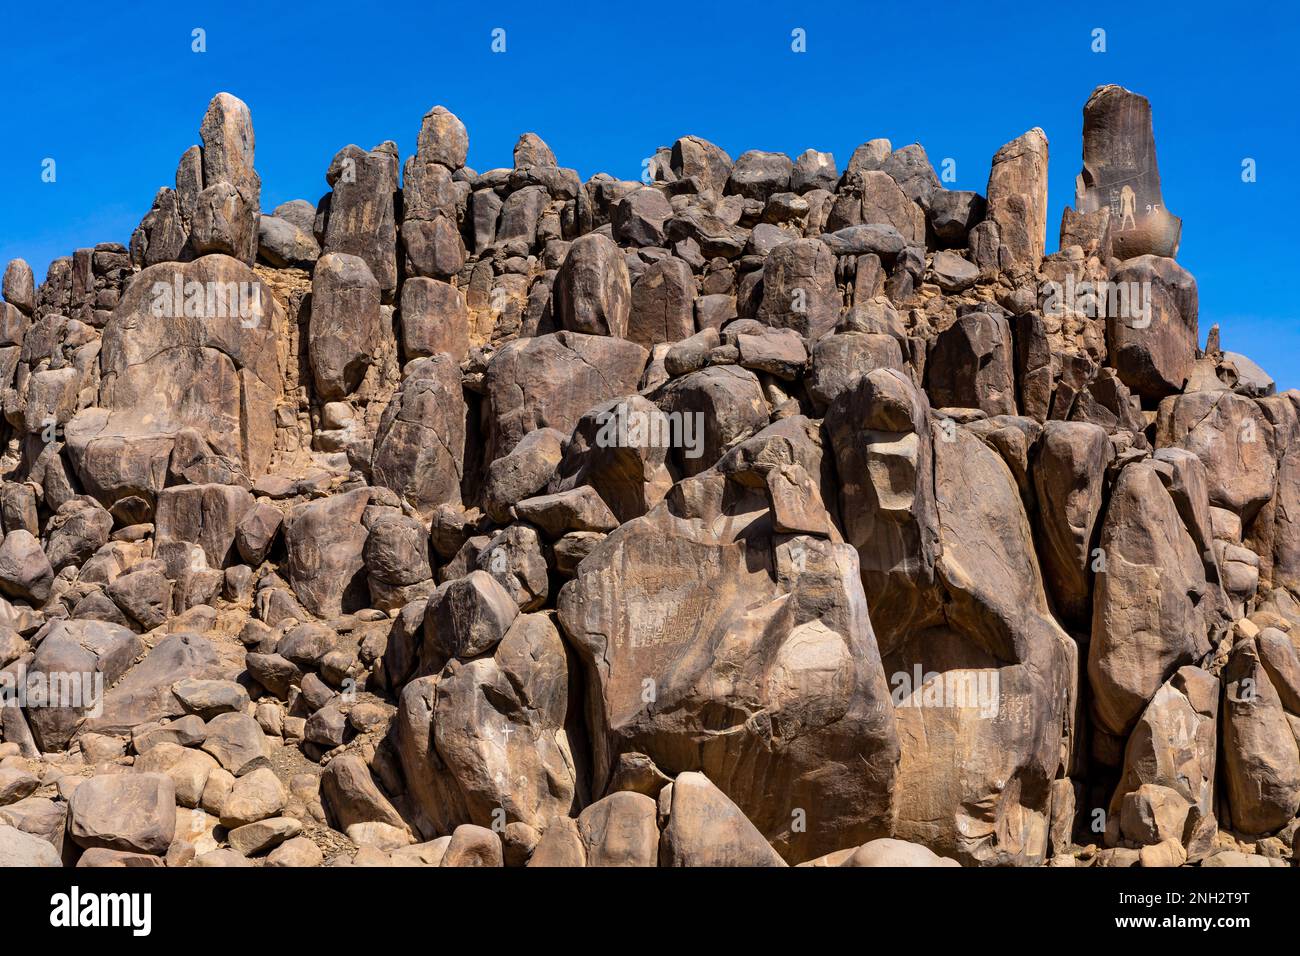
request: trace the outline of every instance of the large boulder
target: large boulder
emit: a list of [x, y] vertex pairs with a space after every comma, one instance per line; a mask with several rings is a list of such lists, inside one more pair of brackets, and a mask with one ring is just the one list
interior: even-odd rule
[[10, 261], [6, 266], [0, 291], [5, 302], [24, 314], [31, 314], [35, 307], [36, 297], [36, 286], [31, 266], [23, 259], [17, 258]]
[[737, 806], [702, 773], [685, 772], [678, 775], [659, 798], [662, 810], [667, 819], [660, 842], [660, 865], [671, 867], [779, 867], [785, 864], [762, 834]]
[[1246, 834], [1271, 833], [1293, 820], [1300, 809], [1300, 755], [1296, 737], [1277, 691], [1265, 667], [1261, 666], [1256, 640], [1243, 640], [1235, 645], [1224, 673], [1223, 763], [1228, 803], [1234, 828]]
[[926, 391], [934, 407], [980, 408], [989, 415], [1016, 414], [1013, 347], [1009, 323], [1000, 316], [982, 312], [971, 312], [959, 319], [935, 339], [926, 363]]
[[1192, 452], [1204, 464], [1210, 504], [1234, 512], [1247, 527], [1264, 504], [1273, 497], [1276, 485], [1277, 457], [1274, 428], [1255, 400], [1224, 390], [1192, 392], [1167, 398], [1160, 405], [1156, 429], [1156, 447], [1178, 447]]
[[551, 427], [567, 435], [572, 432], [580, 417], [597, 403], [636, 392], [647, 357], [646, 349], [631, 342], [602, 335], [561, 332], [510, 342], [494, 354], [483, 380], [487, 398], [488, 445], [485, 458], [490, 462], [510, 452], [524, 435], [537, 428]]
[[365, 261], [357, 256], [332, 252], [320, 257], [313, 274], [310, 323], [308, 333], [308, 351], [317, 395], [323, 400], [340, 400], [358, 389], [369, 365], [375, 361], [376, 345], [383, 331], [383, 316], [380, 299], [380, 287]]
[[99, 717], [106, 702], [106, 689], [117, 683], [146, 648], [139, 637], [125, 627], [102, 621], [75, 620], [53, 622], [46, 631], [27, 669], [27, 722], [38, 746], [45, 752], [64, 750], [88, 717]]
[[1052, 782], [1071, 753], [1077, 651], [1050, 613], [1019, 488], [1007, 464], [969, 429], [934, 420], [924, 394], [895, 369], [877, 369], [859, 378], [828, 410], [825, 422], [838, 467], [846, 540], [858, 548], [864, 586], [893, 693], [901, 753], [893, 834], [964, 862], [985, 864], [1042, 862], [1046, 852]]
[[731, 157], [723, 149], [708, 141], [693, 135], [678, 139], [671, 149], [670, 168], [678, 179], [695, 179], [701, 191], [710, 192], [720, 196], [727, 183], [733, 164]]
[[912, 201], [887, 172], [880, 170], [871, 170], [856, 174], [854, 184], [861, 193], [861, 222], [865, 224], [882, 224], [894, 227], [910, 245], [923, 245], [925, 241], [925, 217], [920, 207]]
[[252, 494], [243, 488], [219, 483], [169, 486], [160, 493], [156, 509], [156, 545], [172, 542], [184, 542], [201, 545], [209, 568], [221, 569], [226, 566], [234, 550], [237, 528], [255, 504]]
[[695, 313], [696, 283], [690, 268], [683, 260], [673, 257], [665, 257], [647, 267], [632, 287], [626, 337], [648, 349], [659, 343], [673, 343], [689, 337], [695, 333]]
[[657, 802], [646, 794], [629, 791], [617, 791], [589, 805], [578, 817], [578, 828], [586, 853], [586, 865], [593, 867], [653, 867], [657, 865], [660, 837], [657, 821]]
[[1096, 575], [1088, 672], [1093, 695], [1093, 713], [1100, 727], [1111, 735], [1126, 735], [1159, 688], [1182, 666], [1197, 663], [1210, 648], [1202, 600], [1208, 592], [1202, 557], [1154, 463], [1141, 461], [1126, 465], [1115, 482], [1099, 540], [1105, 568]]
[[193, 210], [185, 210], [188, 189], [179, 169], [177, 182], [182, 214], [192, 217], [192, 243], [197, 253], [222, 252], [251, 266], [257, 254], [260, 211], [260, 179], [254, 168], [255, 140], [250, 111], [244, 101], [223, 91], [213, 98], [200, 126], [202, 183], [204, 187], [195, 198]]
[[839, 865], [846, 867], [927, 867], [960, 867], [959, 863], [952, 858], [939, 856], [925, 846], [891, 838], [881, 838], [867, 843], [853, 850]]
[[1168, 211], [1163, 201], [1153, 133], [1150, 104], [1147, 98], [1116, 85], [1104, 85], [1095, 89], [1084, 106], [1083, 147], [1083, 167], [1077, 179], [1075, 204], [1079, 212], [1086, 214], [1102, 209], [1110, 210], [1112, 252], [1119, 260], [1148, 255], [1174, 258], [1178, 251], [1182, 221]]
[[659, 404], [679, 433], [672, 436], [673, 458], [685, 475], [695, 475], [710, 467], [738, 442], [756, 433], [769, 423], [770, 412], [760, 381], [751, 371], [737, 366], [721, 365], [710, 367], [672, 380], [662, 391]]
[[593, 752], [595, 796], [608, 788], [621, 754], [643, 753], [667, 775], [696, 770], [707, 775], [787, 859], [796, 862], [887, 831], [897, 750], [885, 684], [852, 549], [815, 537], [779, 535], [774, 526], [768, 494], [755, 470], [736, 471], [731, 478], [714, 471], [680, 483], [668, 500], [610, 534], [577, 568], [577, 577], [560, 591], [558, 617], [588, 672], [587, 716]]
[[725, 191], [765, 203], [773, 194], [788, 191], [794, 163], [785, 154], [755, 150], [749, 150], [741, 155], [732, 166]]
[[1052, 421], [1045, 425], [1032, 471], [1038, 506], [1037, 518], [1042, 542], [1041, 553], [1046, 584], [1063, 619], [1079, 626], [1086, 625], [1091, 609], [1091, 569], [1097, 525], [1101, 513], [1106, 467], [1114, 455], [1107, 435], [1100, 426], [1087, 423]]
[[430, 357], [416, 359], [405, 366], [402, 387], [386, 407], [376, 436], [372, 464], [374, 484], [392, 489], [420, 515], [428, 517], [438, 505], [460, 505], [466, 441], [466, 407], [459, 370], [454, 359], [446, 353], [437, 353]]
[[832, 331], [839, 320], [842, 298], [835, 281], [835, 258], [829, 246], [820, 240], [798, 239], [777, 246], [763, 262], [762, 299], [758, 312], [758, 320], [775, 327], [793, 329], [813, 341]]
[[116, 683], [106, 680], [102, 711], [88, 715], [84, 727], [86, 731], [103, 734], [125, 735], [142, 724], [178, 718], [185, 714], [184, 706], [172, 691], [173, 685], [187, 679], [206, 680], [232, 677], [228, 666], [223, 664], [213, 643], [196, 633], [172, 633], [158, 641], [142, 660], [129, 669]]
[[61, 867], [62, 863], [58, 852], [48, 841], [5, 824], [0, 824], [0, 868], [17, 867]]
[[489, 655], [470, 659], [479, 648], [468, 647], [464, 658], [436, 675], [410, 682], [402, 693], [397, 720], [398, 754], [418, 812], [417, 827], [430, 838], [468, 822], [498, 829], [519, 822], [543, 831], [556, 817], [567, 817], [573, 809], [578, 786], [577, 768], [564, 727], [569, 699], [569, 679], [564, 644], [547, 615], [527, 614], [516, 617]]
[[1002, 249], [1008, 254], [1010, 264], [1032, 272], [1037, 269], [1045, 250], [1048, 191], [1048, 140], [1042, 129], [1034, 128], [1000, 148], [993, 157], [987, 191], [987, 218], [996, 224]]
[[398, 159], [396, 146], [389, 141], [369, 151], [350, 144], [335, 155], [325, 176], [332, 190], [325, 208], [322, 251], [359, 257], [364, 261], [385, 300], [390, 300], [397, 285], [397, 233], [395, 211], [398, 188]]
[[72, 794], [68, 808], [68, 832], [74, 842], [86, 849], [101, 848], [155, 855], [165, 854], [175, 835], [177, 817], [174, 785], [169, 777], [160, 773], [101, 774], [83, 781]]
[[631, 395], [594, 406], [581, 417], [553, 472], [550, 491], [558, 493], [584, 487], [593, 488], [620, 523], [642, 515], [662, 500], [674, 482], [669, 458], [673, 447], [671, 422], [659, 407], [640, 395]]
[[469, 313], [464, 295], [460, 290], [446, 282], [429, 278], [413, 277], [407, 279], [403, 285], [401, 295], [401, 325], [403, 354], [407, 361], [445, 351], [457, 365], [464, 361], [469, 351]]
[[53, 568], [38, 539], [26, 529], [18, 528], [6, 535], [0, 545], [0, 590], [7, 595], [41, 604], [49, 597], [54, 574]]
[[605, 335], [622, 338], [627, 336], [632, 293], [628, 270], [622, 252], [610, 238], [600, 233], [592, 233], [579, 238], [572, 243], [555, 279], [553, 290], [555, 314], [561, 327], [569, 331], [591, 335]]
[[1156, 786], [1168, 789], [1181, 796], [1188, 813], [1194, 808], [1200, 819], [1213, 818], [1218, 736], [1219, 680], [1200, 668], [1188, 665], [1179, 669], [1154, 695], [1131, 732], [1125, 748], [1122, 775], [1111, 801], [1109, 814], [1115, 816], [1121, 813], [1125, 797], [1145, 786]]
[[66, 450], [83, 488], [107, 506], [132, 495], [152, 504], [167, 480], [167, 467], [177, 432], [192, 427], [214, 451], [239, 462], [253, 480], [266, 473], [275, 445], [277, 410], [283, 396], [284, 312], [254, 271], [228, 256], [212, 255], [187, 263], [160, 264], [141, 271], [127, 287], [104, 328], [100, 358], [101, 376], [98, 405], [82, 409], [65, 426]]
[[811, 369], [808, 378], [808, 390], [818, 410], [823, 411], [842, 393], [850, 388], [854, 378], [878, 368], [892, 368], [904, 371], [904, 360], [898, 339], [890, 334], [849, 331], [825, 336], [816, 343], [811, 354]]
[[1115, 292], [1115, 307], [1106, 306], [1106, 332], [1109, 361], [1127, 387], [1142, 398], [1159, 399], [1181, 391], [1193, 368], [1198, 342], [1198, 297], [1195, 279], [1171, 258], [1145, 255], [1121, 262], [1109, 279]]
[[365, 488], [294, 506], [283, 526], [288, 554], [288, 578], [297, 598], [308, 611], [325, 618], [337, 617], [347, 607], [352, 610], [358, 599], [362, 605], [367, 595], [363, 555], [367, 532], [361, 520], [371, 495], [370, 490]]

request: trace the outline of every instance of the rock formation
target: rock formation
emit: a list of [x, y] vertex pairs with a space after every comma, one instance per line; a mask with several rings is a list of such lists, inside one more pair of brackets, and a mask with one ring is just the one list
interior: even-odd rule
[[841, 172], [830, 153], [727, 152], [694, 135], [655, 150], [643, 182], [578, 177], [532, 132], [520, 137], [510, 168], [470, 169], [466, 126], [440, 105], [422, 117], [415, 156], [346, 144], [323, 172], [325, 194], [262, 212], [251, 112], [221, 92], [127, 247], [109, 242], [54, 261], [41, 284], [21, 259], [4, 268], [0, 331], [5, 451], [0, 463], [0, 865], [709, 866], [1204, 865], [1295, 860], [1300, 783], [1300, 392], [1281, 392], [1255, 363], [1201, 339], [1195, 279], [1174, 260], [1182, 223], [1164, 208], [1148, 101], [1110, 85], [1087, 99], [1077, 206], [1062, 213], [1059, 251], [1046, 255], [1048, 140], [1032, 128], [994, 155], [986, 195], [944, 189], [921, 146], [864, 142]]

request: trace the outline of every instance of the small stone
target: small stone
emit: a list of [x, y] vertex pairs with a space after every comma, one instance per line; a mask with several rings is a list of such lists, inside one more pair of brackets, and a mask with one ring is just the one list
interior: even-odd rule
[[290, 817], [276, 817], [266, 819], [235, 828], [229, 832], [228, 838], [231, 848], [245, 856], [253, 856], [275, 848], [289, 839], [297, 836], [302, 830], [301, 822]]
[[296, 837], [286, 841], [272, 851], [266, 859], [265, 866], [281, 868], [316, 867], [323, 863], [323, 855], [312, 841], [303, 837]]

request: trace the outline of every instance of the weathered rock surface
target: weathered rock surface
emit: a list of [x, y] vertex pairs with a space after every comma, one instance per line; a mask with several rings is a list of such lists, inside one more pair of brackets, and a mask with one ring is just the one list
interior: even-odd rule
[[640, 181], [580, 176], [529, 132], [500, 169], [470, 169], [466, 126], [442, 106], [423, 115], [413, 156], [391, 141], [339, 149], [325, 171], [326, 195], [262, 211], [250, 110], [221, 93], [127, 246], [105, 242], [52, 261], [41, 283], [22, 259], [5, 266], [0, 307], [0, 397], [9, 444], [0, 459], [0, 679], [23, 699], [0, 710], [0, 864], [96, 866], [1218, 866], [1293, 863], [1300, 790], [1300, 397], [1211, 332], [1201, 347], [1196, 280], [1175, 260], [1182, 224], [1165, 209], [1147, 101], [1108, 85], [1084, 106], [1083, 171], [1055, 253], [1046, 254], [1048, 143], [1034, 128], [994, 155], [986, 196], [946, 188], [921, 145], [868, 140], [840, 168], [830, 153], [727, 152], [693, 135], [653, 151]]

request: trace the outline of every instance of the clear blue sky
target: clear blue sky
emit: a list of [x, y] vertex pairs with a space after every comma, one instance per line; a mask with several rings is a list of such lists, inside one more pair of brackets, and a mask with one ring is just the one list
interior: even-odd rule
[[[990, 158], [999, 146], [1032, 126], [1042, 126], [1051, 142], [1049, 250], [1080, 165], [1082, 105], [1095, 85], [1114, 82], [1143, 93], [1153, 104], [1165, 203], [1185, 220], [1180, 261], [1199, 279], [1202, 335], [1217, 320], [1226, 347], [1252, 355], [1285, 387], [1300, 386], [1300, 311], [1294, 294], [1300, 250], [1296, 217], [1300, 19], [1293, 3], [835, 3], [585, 3], [409, 4], [325, 0], [311, 4], [10, 3], [0, 35], [0, 69], [5, 135], [0, 157], [0, 263], [21, 255], [43, 276], [50, 259], [103, 240], [127, 241], [160, 185], [172, 185], [177, 159], [198, 137], [198, 124], [211, 95], [225, 89], [249, 102], [254, 120], [265, 210], [293, 197], [315, 201], [325, 190], [324, 172], [338, 148], [395, 139], [404, 157], [413, 151], [422, 113], [439, 102], [458, 114], [470, 129], [470, 164], [480, 170], [508, 164], [518, 134], [533, 129], [584, 179], [598, 171], [634, 179], [654, 148], [688, 132], [704, 136], [736, 155], [751, 147], [796, 154], [808, 147], [833, 151], [841, 168], [855, 145], [875, 136], [924, 144], [933, 163], [955, 159], [958, 188], [985, 190]], [[1258, 182], [1242, 183], [1241, 162], [1247, 156], [1257, 163]], [[207, 53], [191, 52], [191, 30], [206, 29]], [[807, 53], [791, 52], [791, 30], [806, 30]], [[1090, 51], [1093, 29], [1106, 29], [1107, 53]], [[506, 53], [490, 51], [492, 29], [506, 30]], [[41, 183], [44, 158], [57, 161], [57, 182]]]

